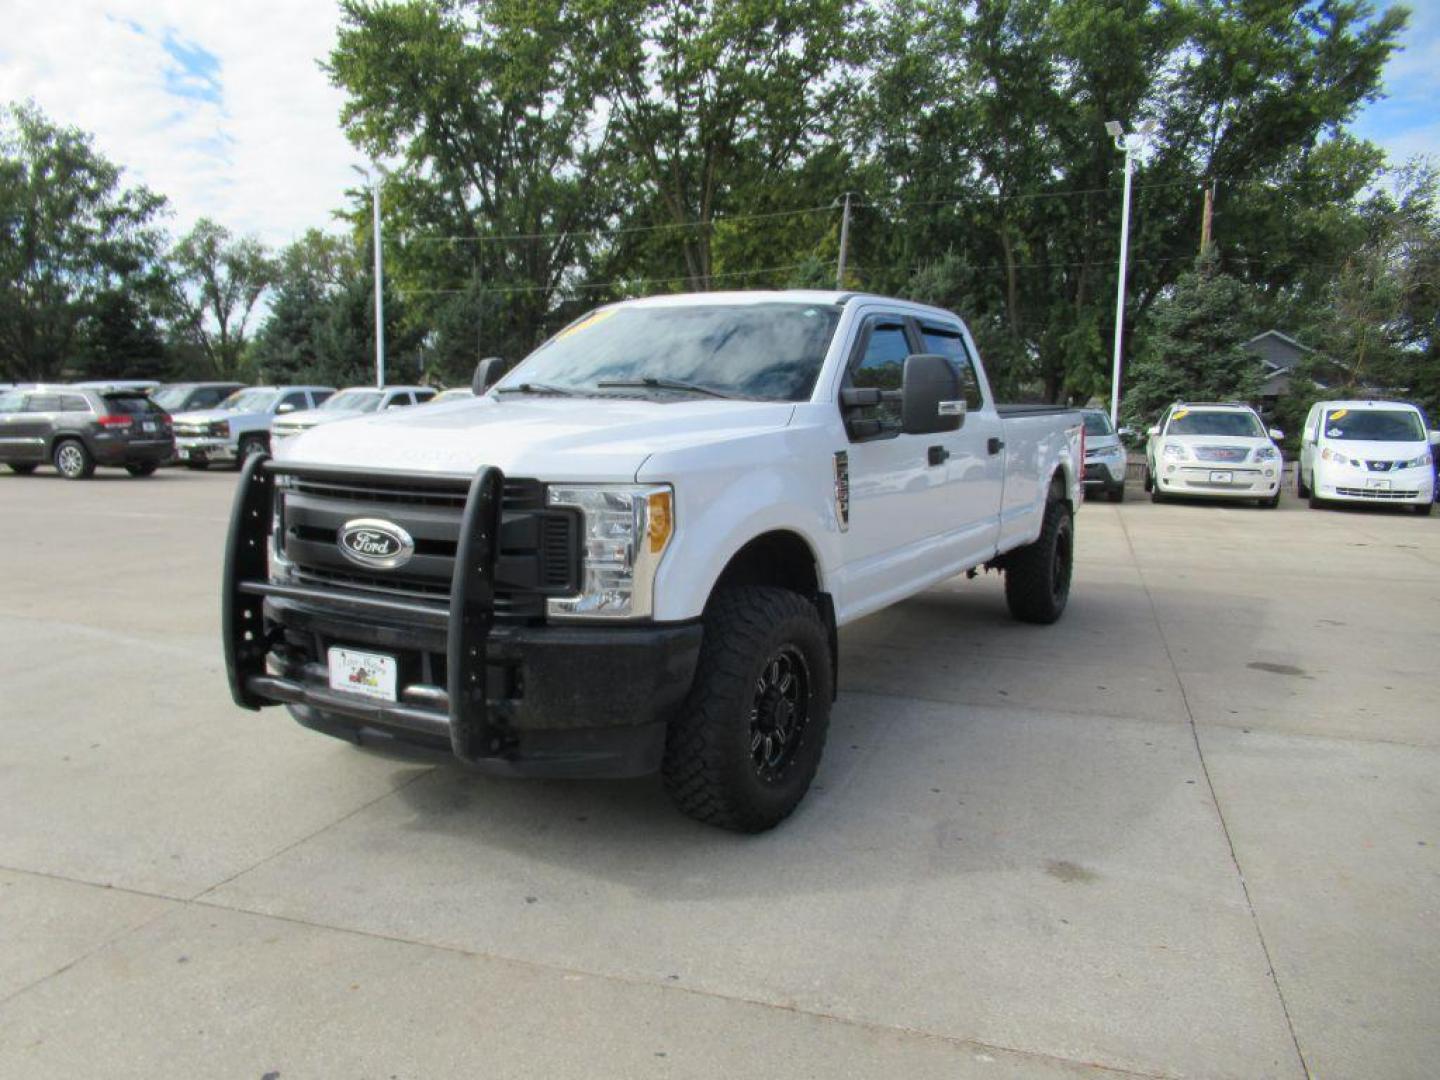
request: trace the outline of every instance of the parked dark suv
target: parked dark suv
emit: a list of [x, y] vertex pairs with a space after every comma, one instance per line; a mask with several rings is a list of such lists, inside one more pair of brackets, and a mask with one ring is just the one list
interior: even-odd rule
[[68, 480], [89, 477], [97, 465], [123, 467], [134, 476], [148, 476], [175, 451], [169, 415], [142, 391], [107, 391], [66, 386], [44, 386], [0, 393], [0, 460], [16, 473], [27, 474], [48, 461]]

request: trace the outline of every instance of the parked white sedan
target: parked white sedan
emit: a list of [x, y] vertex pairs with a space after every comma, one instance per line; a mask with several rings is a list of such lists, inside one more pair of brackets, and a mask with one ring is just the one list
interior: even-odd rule
[[1266, 430], [1255, 410], [1241, 403], [1177, 403], [1170, 406], [1160, 424], [1150, 428], [1146, 449], [1145, 487], [1155, 503], [1173, 495], [1228, 499], [1255, 499], [1266, 508], [1278, 507], [1283, 459], [1276, 443], [1284, 436], [1279, 430]]

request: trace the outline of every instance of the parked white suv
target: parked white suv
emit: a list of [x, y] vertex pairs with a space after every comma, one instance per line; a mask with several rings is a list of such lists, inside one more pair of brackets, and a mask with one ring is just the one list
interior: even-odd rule
[[327, 399], [317, 408], [292, 413], [276, 419], [271, 428], [272, 444], [320, 425], [430, 401], [437, 394], [433, 388], [418, 386], [390, 386], [381, 388], [360, 386], [345, 388]]
[[1297, 493], [1309, 499], [1310, 508], [1319, 508], [1330, 502], [1386, 502], [1412, 506], [1422, 515], [1430, 514], [1436, 493], [1433, 464], [1435, 433], [1427, 433], [1424, 417], [1415, 406], [1399, 401], [1318, 401], [1306, 417], [1297, 472]]
[[1154, 502], [1161, 502], [1168, 496], [1257, 499], [1261, 507], [1278, 507], [1283, 466], [1277, 442], [1284, 437], [1281, 431], [1266, 428], [1253, 408], [1239, 403], [1178, 403], [1171, 406], [1160, 423], [1149, 429], [1146, 450], [1145, 487]]

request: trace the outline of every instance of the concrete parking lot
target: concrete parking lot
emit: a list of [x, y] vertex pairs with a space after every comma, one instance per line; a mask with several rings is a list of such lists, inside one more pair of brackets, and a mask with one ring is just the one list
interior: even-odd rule
[[1432, 1077], [1440, 1060], [1440, 707], [1440, 521], [1392, 512], [1310, 512], [1289, 493], [1278, 511], [1216, 506], [1090, 503], [1081, 513], [1076, 584], [1066, 618], [1050, 629], [1011, 623], [995, 576], [951, 582], [842, 633], [842, 694], [816, 789], [790, 823], [752, 839], [707, 829], [673, 813], [656, 783], [507, 782], [372, 756], [297, 727], [281, 709], [244, 713], [229, 701], [218, 644], [219, 568], [233, 475], [166, 471], [152, 480], [0, 477], [0, 1077], [1082, 1077]]

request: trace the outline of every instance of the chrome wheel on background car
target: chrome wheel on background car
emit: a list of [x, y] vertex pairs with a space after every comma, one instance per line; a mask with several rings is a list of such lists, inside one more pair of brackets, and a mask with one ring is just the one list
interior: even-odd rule
[[53, 462], [58, 472], [66, 479], [75, 480], [86, 478], [94, 472], [94, 460], [82, 443], [73, 439], [66, 439], [57, 445], [53, 454]]

